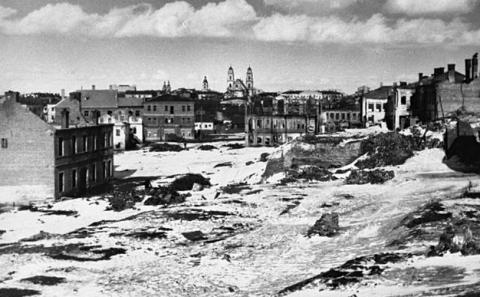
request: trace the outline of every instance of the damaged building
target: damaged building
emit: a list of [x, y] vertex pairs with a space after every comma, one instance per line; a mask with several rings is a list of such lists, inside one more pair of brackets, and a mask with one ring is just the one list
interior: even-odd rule
[[435, 68], [434, 72], [431, 76], [427, 77], [420, 73], [415, 95], [412, 104], [412, 116], [416, 117], [422, 122], [426, 123], [445, 118], [454, 116], [460, 112], [470, 112], [480, 110], [480, 83], [478, 65], [478, 53], [472, 56], [472, 59], [465, 59], [465, 75], [456, 71], [455, 64], [449, 64], [446, 72], [443, 67]]
[[71, 125], [70, 113], [68, 109], [63, 109], [57, 117], [61, 124], [49, 124], [17, 102], [7, 93], [0, 101], [0, 136], [1, 140], [0, 155], [2, 166], [0, 173], [0, 186], [6, 186], [21, 194], [22, 198], [27, 201], [35, 197], [41, 196], [56, 199], [63, 196], [78, 196], [107, 186], [113, 174], [113, 148], [112, 133], [113, 125], [107, 124], [98, 125], [85, 121], [77, 122], [76, 126]]

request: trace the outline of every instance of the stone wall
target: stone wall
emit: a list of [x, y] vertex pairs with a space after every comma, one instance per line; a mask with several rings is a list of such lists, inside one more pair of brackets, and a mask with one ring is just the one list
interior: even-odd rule
[[[1, 165], [0, 176], [0, 186], [40, 186], [45, 189], [54, 197], [54, 132], [53, 128], [38, 117], [12, 100], [5, 99], [2, 103], [0, 100], [0, 139], [5, 139], [4, 147], [0, 147], [0, 161]], [[0, 194], [0, 202], [3, 200]]]

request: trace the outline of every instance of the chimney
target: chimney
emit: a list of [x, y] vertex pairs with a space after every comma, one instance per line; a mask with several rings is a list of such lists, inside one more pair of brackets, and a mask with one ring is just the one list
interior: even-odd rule
[[475, 53], [472, 58], [472, 66], [471, 79], [475, 79], [478, 78], [478, 53]]
[[397, 82], [393, 82], [393, 87], [396, 88], [397, 86]]
[[64, 129], [69, 128], [69, 113], [68, 109], [63, 109], [61, 113], [61, 128]]
[[380, 82], [380, 87], [383, 87], [383, 82]]
[[113, 90], [113, 85], [109, 85], [109, 90]]
[[92, 90], [95, 90], [95, 85], [92, 85]]
[[444, 67], [437, 67], [439, 68], [434, 68], [434, 75], [435, 77], [440, 75], [444, 73]]
[[468, 83], [471, 80], [472, 76], [471, 77], [472, 60], [470, 59], [466, 59], [465, 62], [465, 79]]
[[65, 97], [65, 89], [61, 89], [61, 98], [64, 99]]
[[451, 71], [455, 71], [455, 64], [448, 64], [448, 71], [450, 72]]
[[401, 81], [400, 83], [400, 87], [405, 87], [407, 84], [407, 82]]
[[423, 73], [418, 73], [418, 77], [419, 83], [423, 78]]

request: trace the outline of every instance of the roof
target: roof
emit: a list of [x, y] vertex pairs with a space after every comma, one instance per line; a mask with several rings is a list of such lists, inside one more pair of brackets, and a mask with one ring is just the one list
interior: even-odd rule
[[121, 107], [142, 107], [143, 105], [143, 98], [127, 97], [119, 97], [118, 100], [118, 106]]
[[117, 96], [118, 92], [115, 90], [80, 90], [81, 96], [82, 108], [118, 108], [118, 103]]
[[383, 86], [371, 91], [364, 95], [365, 98], [372, 99], [388, 99], [388, 96], [392, 94], [393, 88], [392, 86]]
[[298, 90], [288, 90], [290, 91], [286, 91], [280, 94], [299, 94], [303, 92], [304, 91]]
[[164, 95], [159, 96], [152, 98], [147, 98], [146, 97], [145, 102], [191, 102], [195, 101], [193, 99], [175, 95], [170, 94], [166, 94]]

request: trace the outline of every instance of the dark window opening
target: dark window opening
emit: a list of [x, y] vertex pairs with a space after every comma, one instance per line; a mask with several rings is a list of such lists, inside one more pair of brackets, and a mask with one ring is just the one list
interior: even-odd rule
[[62, 171], [60, 174], [59, 172], [58, 179], [59, 189], [59, 193], [65, 192], [64, 191], [64, 174]]
[[6, 138], [2, 138], [1, 141], [1, 147], [5, 149], [8, 148], [8, 139]]
[[72, 170], [72, 188], [76, 188], [77, 182], [77, 172], [74, 168], [74, 170]]

